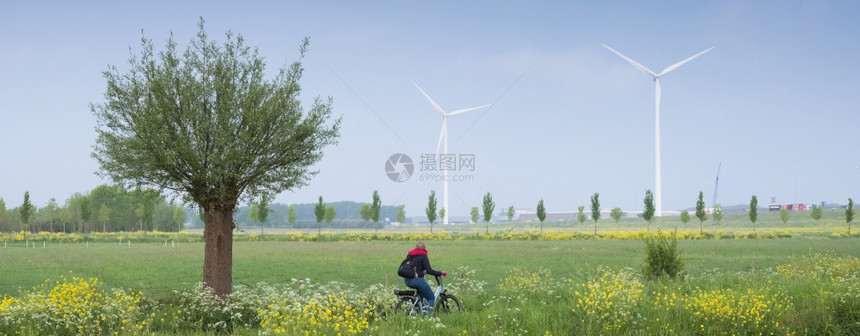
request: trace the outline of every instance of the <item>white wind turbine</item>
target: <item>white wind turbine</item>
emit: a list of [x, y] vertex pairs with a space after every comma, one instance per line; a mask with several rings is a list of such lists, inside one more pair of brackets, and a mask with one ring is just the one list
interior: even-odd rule
[[[436, 153], [438, 156], [440, 147], [442, 144], [444, 138], [444, 145], [442, 154], [448, 154], [448, 140], [447, 123], [448, 117], [458, 114], [491, 106], [492, 105], [485, 105], [469, 108], [457, 110], [450, 112], [445, 112], [417, 83], [413, 82], [416, 87], [443, 117], [441, 132], [437, 145]], [[442, 169], [443, 175], [443, 207], [445, 210], [443, 221], [444, 225], [449, 223], [448, 219], [450, 211], [448, 204], [448, 169]]]
[[660, 129], [660, 101], [661, 97], [660, 78], [684, 64], [713, 49], [714, 47], [709, 48], [684, 60], [674, 64], [666, 68], [660, 73], [656, 73], [626, 56], [604, 44], [602, 45], [629, 63], [642, 72], [652, 77], [655, 83], [655, 150], [655, 216], [662, 216], [661, 180]]

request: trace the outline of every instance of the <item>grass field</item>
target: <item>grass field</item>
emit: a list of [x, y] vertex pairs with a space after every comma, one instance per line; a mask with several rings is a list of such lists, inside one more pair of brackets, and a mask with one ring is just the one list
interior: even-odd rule
[[[70, 274], [84, 278], [95, 277], [108, 286], [138, 290], [154, 297], [170, 295], [172, 290], [190, 287], [202, 279], [203, 243], [182, 243], [172, 247], [161, 244], [146, 244], [76, 243], [34, 248], [0, 248], [0, 294], [13, 295], [18, 289], [31, 287], [47, 280]], [[396, 266], [413, 244], [407, 241], [333, 242], [261, 242], [236, 242], [234, 246], [234, 283], [251, 285], [261, 281], [272, 283], [286, 283], [292, 278], [308, 278], [322, 282], [335, 280], [349, 282], [363, 287], [376, 283], [385, 283], [386, 276], [399, 284], [400, 280], [395, 273]], [[434, 267], [445, 271], [465, 266], [478, 270], [477, 279], [496, 285], [510, 268], [533, 269], [544, 268], [559, 276], [581, 279], [592, 274], [599, 267], [619, 268], [628, 267], [639, 268], [644, 262], [644, 242], [637, 240], [598, 241], [592, 240], [568, 241], [437, 241], [427, 242]], [[753, 262], [757, 268], [768, 268], [810, 253], [830, 251], [860, 256], [860, 242], [856, 239], [810, 238], [749, 240], [680, 240], [679, 244], [689, 272], [693, 274], [716, 268], [729, 272], [750, 271]]]
[[[382, 307], [395, 303], [389, 289], [404, 287], [394, 269], [415, 241], [409, 239], [386, 241], [235, 241], [234, 246], [233, 279], [238, 292], [228, 316], [209, 310], [214, 305], [193, 293], [202, 276], [203, 242], [134, 242], [80, 241], [73, 243], [41, 242], [26, 248], [21, 242], [8, 243], [0, 252], [0, 333], [31, 335], [65, 331], [46, 331], [40, 326], [3, 325], [3, 314], [25, 314], [8, 310], [25, 296], [36, 297], [63, 288], [68, 295], [104, 287], [106, 299], [111, 288], [122, 288], [133, 295], [112, 300], [126, 302], [125, 314], [114, 324], [86, 320], [93, 328], [69, 333], [104, 334], [121, 329], [123, 334], [200, 334], [226, 327], [220, 320], [231, 321], [229, 330], [241, 334], [295, 334], [310, 330], [324, 335], [347, 334], [399, 335], [416, 333], [448, 335], [499, 334], [563, 335], [568, 334], [767, 334], [853, 334], [860, 331], [860, 302], [860, 240], [855, 235], [845, 238], [846, 228], [833, 211], [819, 223], [795, 217], [792, 227], [773, 221], [775, 214], [764, 214], [757, 232], [791, 232], [791, 238], [761, 239], [706, 239], [677, 241], [687, 268], [684, 280], [646, 281], [639, 276], [645, 254], [645, 245], [640, 239], [514, 240], [471, 239], [426, 241], [434, 268], [451, 272], [449, 279], [466, 307], [465, 314], [418, 319], [384, 315]], [[705, 222], [705, 231], [724, 233], [752, 231], [747, 219], [730, 215], [718, 225]], [[641, 230], [644, 221], [632, 219], [616, 224], [609, 220], [598, 222], [598, 232]], [[545, 223], [544, 232], [588, 231], [593, 228], [587, 223]], [[698, 231], [698, 221], [682, 226], [662, 217], [650, 229]], [[491, 233], [537, 231], [536, 223], [514, 227], [496, 224], [490, 226]], [[392, 228], [381, 231], [404, 233], [430, 231], [425, 228]], [[462, 232], [482, 232], [483, 225], [457, 226]], [[311, 279], [312, 284], [298, 284], [292, 279]], [[337, 316], [359, 316], [350, 321]], [[78, 279], [49, 283], [62, 278]]]

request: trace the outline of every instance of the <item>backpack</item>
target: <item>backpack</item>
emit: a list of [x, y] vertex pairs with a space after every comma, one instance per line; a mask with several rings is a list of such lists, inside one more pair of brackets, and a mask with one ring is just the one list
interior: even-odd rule
[[415, 265], [412, 261], [412, 256], [407, 256], [407, 258], [402, 261], [398, 269], [397, 274], [402, 277], [411, 279], [418, 278], [416, 268], [415, 270]]

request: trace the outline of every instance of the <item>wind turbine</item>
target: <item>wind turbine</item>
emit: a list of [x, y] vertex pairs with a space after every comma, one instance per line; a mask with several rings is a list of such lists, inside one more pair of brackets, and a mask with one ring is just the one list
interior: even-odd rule
[[626, 56], [606, 45], [602, 44], [605, 47], [629, 63], [642, 72], [652, 77], [655, 84], [655, 176], [655, 216], [662, 216], [661, 179], [661, 158], [660, 149], [661, 145], [660, 138], [660, 101], [661, 97], [660, 78], [684, 64], [692, 60], [713, 49], [714, 47], [709, 48], [684, 60], [674, 64], [666, 68], [660, 73], [656, 73]]
[[[425, 97], [437, 111], [441, 113], [443, 118], [441, 131], [437, 146], [436, 153], [438, 156], [440, 147], [442, 144], [444, 138], [444, 145], [442, 154], [448, 154], [448, 150], [447, 121], [449, 116], [451, 116], [491, 106], [492, 105], [485, 105], [469, 108], [456, 110], [451, 112], [445, 112], [417, 83], [413, 82], [416, 87]], [[442, 169], [443, 175], [443, 207], [445, 212], [443, 220], [443, 224], [448, 224], [450, 210], [448, 206], [448, 169]]]

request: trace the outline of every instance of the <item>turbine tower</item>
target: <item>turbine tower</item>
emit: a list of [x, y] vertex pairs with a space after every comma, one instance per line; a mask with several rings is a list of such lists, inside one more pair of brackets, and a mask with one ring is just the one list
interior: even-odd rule
[[[448, 117], [470, 111], [488, 107], [492, 105], [485, 105], [469, 108], [456, 110], [451, 112], [445, 112], [417, 83], [413, 82], [416, 87], [442, 116], [442, 126], [440, 136], [437, 145], [436, 153], [438, 156], [440, 147], [443, 143], [443, 138], [444, 140], [443, 155], [448, 154], [448, 146], [447, 123]], [[443, 206], [445, 212], [443, 220], [443, 224], [449, 224], [449, 219], [448, 221], [450, 210], [448, 200], [448, 169], [442, 169], [443, 175]]]
[[626, 56], [606, 45], [602, 44], [605, 47], [629, 63], [642, 72], [652, 77], [655, 84], [655, 176], [655, 216], [662, 216], [661, 176], [661, 158], [660, 149], [661, 145], [660, 138], [660, 101], [661, 97], [660, 78], [684, 64], [715, 48], [713, 47], [709, 48], [684, 60], [674, 64], [666, 68], [660, 73], [656, 73]]
[[715, 208], [718, 203], [717, 202], [718, 188], [719, 178], [721, 167], [721, 161], [718, 166], [718, 171], [716, 177], [715, 183], [713, 200], [712, 205]]

